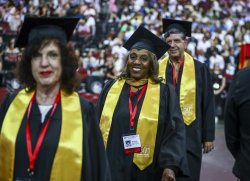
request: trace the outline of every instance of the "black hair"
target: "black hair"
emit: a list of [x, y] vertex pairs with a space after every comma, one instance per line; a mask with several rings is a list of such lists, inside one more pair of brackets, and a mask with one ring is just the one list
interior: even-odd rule
[[[149, 77], [152, 81], [156, 83], [160, 83], [163, 79], [162, 77], [159, 77], [159, 66], [157, 58], [155, 54], [149, 51], [148, 51], [150, 59], [149, 59], [151, 63], [150, 68], [148, 73]], [[127, 63], [126, 65], [119, 76], [116, 78], [121, 79], [126, 79], [130, 78], [129, 72], [127, 68]], [[127, 62], [129, 57], [129, 56], [130, 51], [125, 58], [125, 62]]]

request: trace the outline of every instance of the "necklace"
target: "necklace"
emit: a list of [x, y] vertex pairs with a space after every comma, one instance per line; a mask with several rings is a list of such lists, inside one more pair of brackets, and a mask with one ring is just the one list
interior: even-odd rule
[[132, 92], [136, 92], [142, 89], [145, 84], [144, 85], [138, 86], [131, 86], [130, 84], [130, 88]]

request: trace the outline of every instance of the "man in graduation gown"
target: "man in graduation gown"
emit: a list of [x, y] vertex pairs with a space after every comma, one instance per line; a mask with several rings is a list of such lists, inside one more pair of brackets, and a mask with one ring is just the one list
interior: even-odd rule
[[235, 160], [233, 168], [233, 172], [235, 176], [239, 178], [241, 181], [245, 181], [249, 180], [250, 176], [250, 144], [249, 140], [250, 132], [249, 133], [250, 125], [250, 112], [249, 114], [250, 108], [250, 67], [238, 71], [233, 80], [230, 87], [227, 98], [225, 108], [225, 133], [226, 143], [228, 148]]
[[[175, 180], [174, 175], [188, 175], [188, 171], [185, 148], [185, 130], [179, 106], [175, 92], [171, 85], [164, 85], [158, 77], [158, 65], [157, 58], [161, 57], [165, 52], [167, 47], [166, 43], [148, 30], [140, 26], [123, 46], [131, 52], [128, 56], [126, 67], [118, 79], [107, 82], [99, 98], [97, 106], [98, 114], [100, 118], [100, 126], [104, 139], [112, 176], [112, 180], [119, 181], [158, 181], [167, 179], [164, 174], [168, 175], [168, 179]], [[128, 150], [123, 142], [124, 138], [139, 135], [141, 146]], [[130, 104], [137, 110], [132, 119]], [[147, 70], [144, 66], [148, 60], [151, 56], [150, 65]], [[150, 52], [140, 57], [133, 58], [142, 52]], [[146, 85], [146, 93], [142, 93]], [[133, 126], [130, 125], [133, 120]]]
[[174, 87], [179, 99], [181, 110], [186, 128], [186, 145], [188, 161], [190, 173], [190, 178], [177, 178], [177, 180], [182, 180], [199, 181], [202, 157], [202, 147], [203, 149], [203, 153], [207, 153], [213, 149], [214, 145], [213, 145], [215, 130], [215, 124], [214, 120], [215, 116], [212, 83], [209, 72], [205, 64], [203, 64], [196, 60], [185, 51], [187, 44], [186, 37], [191, 36], [191, 22], [169, 19], [163, 19], [163, 26], [164, 38], [170, 47], [167, 53], [169, 54], [161, 60], [159, 64], [159, 74], [164, 78], [166, 83], [171, 83]]

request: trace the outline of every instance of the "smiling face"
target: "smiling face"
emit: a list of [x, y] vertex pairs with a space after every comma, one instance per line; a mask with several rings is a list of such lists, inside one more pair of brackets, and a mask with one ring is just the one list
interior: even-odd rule
[[128, 55], [127, 69], [130, 76], [130, 78], [134, 78], [135, 80], [139, 80], [148, 78], [149, 76], [149, 72], [151, 64], [149, 53], [149, 51], [145, 49], [139, 49], [141, 50], [136, 49], [132, 49], [130, 52], [129, 57]]
[[170, 58], [173, 61], [179, 61], [179, 60], [184, 57], [182, 57], [186, 48], [187, 48], [187, 44], [185, 40], [183, 38], [183, 34], [179, 33], [175, 33], [177, 34], [170, 34], [167, 38], [166, 36], [166, 41], [170, 46], [169, 50], [168, 51]]
[[36, 82], [38, 88], [39, 87], [45, 88], [48, 87], [53, 87], [59, 85], [61, 80], [62, 70], [61, 60], [61, 56], [59, 48], [55, 44], [51, 42], [40, 49], [37, 54], [34, 55], [31, 60], [31, 64], [32, 74]]

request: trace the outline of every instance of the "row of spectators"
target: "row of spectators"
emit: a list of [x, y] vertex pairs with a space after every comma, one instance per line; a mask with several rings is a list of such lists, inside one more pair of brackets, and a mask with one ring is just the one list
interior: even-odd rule
[[55, 0], [51, 1], [25, 0], [18, 0], [14, 1], [6, 1], [0, 5], [0, 52], [1, 57], [0, 66], [1, 74], [12, 71], [15, 66], [16, 62], [20, 59], [21, 51], [13, 46], [16, 36], [25, 16], [27, 15], [46, 16], [75, 16], [81, 18], [72, 39], [72, 43], [79, 57], [79, 63], [80, 69], [83, 75], [83, 81], [89, 76], [96, 76], [103, 77], [103, 81], [107, 79], [112, 78], [120, 72], [124, 64], [124, 56], [127, 51], [121, 46], [130, 36], [139, 25], [142, 24], [160, 37], [162, 33], [162, 18], [171, 18], [187, 20], [193, 22], [192, 31], [192, 36], [189, 41], [188, 50], [195, 58], [204, 63], [213, 71], [215, 65], [219, 65], [219, 69], [226, 74], [229, 81], [234, 74], [240, 50], [238, 46], [242, 43], [250, 43], [250, 2], [247, 0], [150, 0], [126, 0], [124, 1], [112, 0], [107, 1], [103, 0]]

